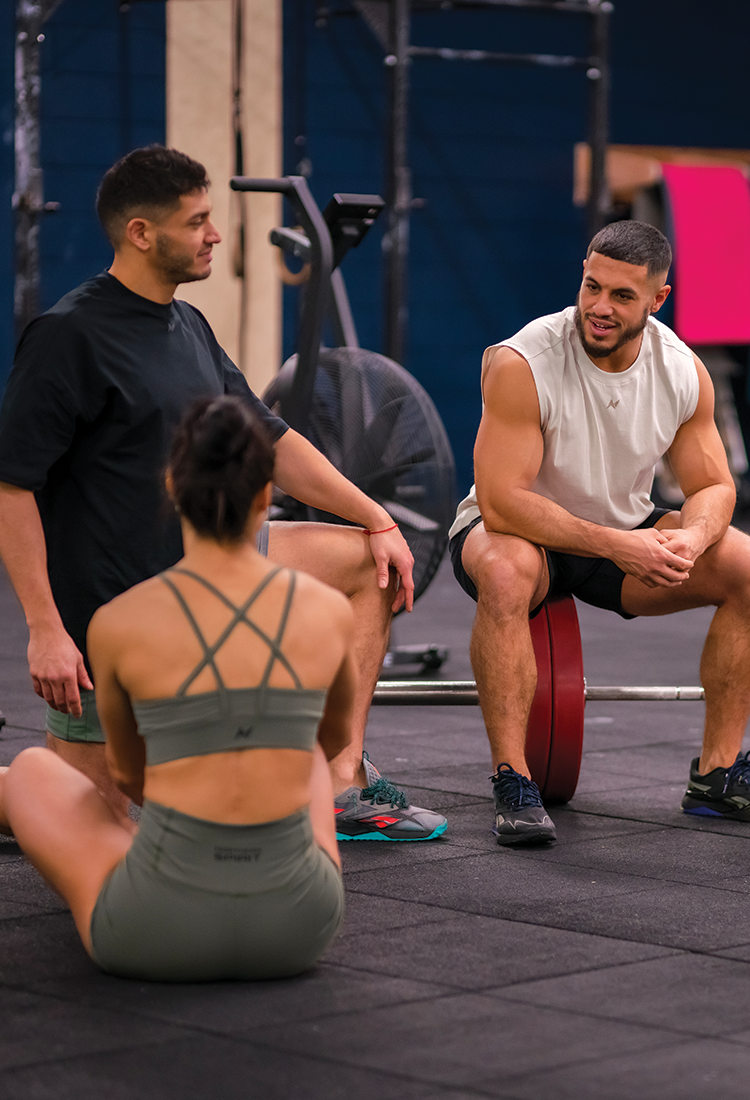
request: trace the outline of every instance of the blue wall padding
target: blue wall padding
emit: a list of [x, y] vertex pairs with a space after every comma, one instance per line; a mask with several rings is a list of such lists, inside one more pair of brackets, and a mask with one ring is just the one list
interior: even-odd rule
[[[111, 261], [111, 249], [98, 224], [94, 208], [96, 188], [105, 170], [121, 155], [140, 145], [165, 139], [165, 6], [163, 0], [135, 0], [126, 16], [120, 16], [116, 0], [64, 0], [44, 28], [45, 38], [41, 51], [42, 106], [41, 135], [45, 200], [61, 202], [61, 211], [43, 219], [40, 246], [42, 310], [48, 308], [64, 293], [104, 267]], [[4, 25], [0, 27], [0, 109], [2, 116], [2, 196], [13, 193], [13, 4], [4, 0], [0, 8]], [[0, 342], [0, 383], [7, 376], [13, 352], [12, 291], [12, 220], [7, 201], [0, 216], [0, 299], [4, 313]]]
[[[586, 242], [585, 215], [572, 204], [572, 145], [586, 136], [586, 79], [582, 72], [417, 60], [412, 65], [411, 155], [415, 195], [426, 199], [427, 207], [413, 216], [410, 273], [410, 339], [405, 364], [432, 394], [446, 423], [456, 455], [460, 489], [471, 483], [471, 451], [480, 413], [479, 364], [483, 347], [510, 335], [535, 316], [562, 308], [575, 299]], [[741, 36], [724, 34], [733, 16], [744, 19], [744, 0], [731, 0], [720, 21], [686, 20], [682, 0], [621, 0], [612, 21], [612, 141], [621, 143], [750, 147], [750, 113], [746, 112], [746, 61]], [[313, 0], [285, 0], [285, 171], [294, 172], [303, 153], [312, 164], [311, 188], [322, 206], [334, 191], [382, 191], [384, 185], [383, 137], [386, 106], [381, 49], [360, 18], [331, 19], [326, 29], [315, 29]], [[586, 17], [499, 10], [414, 14], [412, 40], [415, 44], [520, 51], [581, 54], [589, 49]], [[382, 351], [380, 228], [350, 257], [343, 268], [363, 346]], [[288, 353], [294, 344], [293, 294], [287, 292], [285, 344]], [[308, 139], [304, 147], [294, 143], [300, 133]]]

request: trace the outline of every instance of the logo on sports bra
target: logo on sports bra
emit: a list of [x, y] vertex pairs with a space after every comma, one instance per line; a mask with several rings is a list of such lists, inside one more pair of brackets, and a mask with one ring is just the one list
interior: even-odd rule
[[252, 734], [253, 730], [253, 726], [251, 725], [245, 728], [239, 728], [235, 735], [235, 739], [244, 739], [249, 738]]
[[620, 402], [620, 400], [615, 401], [614, 399], [611, 399], [606, 407], [616, 409]]

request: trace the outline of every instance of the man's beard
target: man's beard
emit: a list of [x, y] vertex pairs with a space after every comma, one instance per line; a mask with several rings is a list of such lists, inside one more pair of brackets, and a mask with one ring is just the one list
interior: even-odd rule
[[204, 280], [210, 275], [210, 268], [201, 272], [196, 272], [193, 266], [196, 261], [195, 255], [180, 251], [169, 239], [166, 235], [159, 233], [156, 238], [156, 254], [160, 262], [161, 271], [169, 281], [178, 284]]
[[575, 323], [578, 335], [582, 345], [587, 354], [593, 359], [600, 359], [608, 357], [639, 335], [644, 331], [650, 312], [650, 308], [646, 308], [638, 325], [624, 329], [619, 337], [611, 347], [602, 348], [596, 344], [592, 344], [586, 337], [579, 303], [577, 300], [575, 308]]

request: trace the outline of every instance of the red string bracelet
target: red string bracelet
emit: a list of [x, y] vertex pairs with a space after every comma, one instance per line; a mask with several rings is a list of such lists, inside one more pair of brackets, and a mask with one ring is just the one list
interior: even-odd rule
[[390, 526], [384, 529], [373, 531], [374, 530], [365, 529], [365, 533], [369, 536], [388, 532], [398, 527], [398, 523], [395, 523]]

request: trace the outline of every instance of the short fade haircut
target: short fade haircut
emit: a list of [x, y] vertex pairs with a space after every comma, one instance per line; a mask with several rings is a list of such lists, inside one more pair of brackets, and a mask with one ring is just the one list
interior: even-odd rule
[[645, 222], [630, 220], [624, 220], [608, 224], [596, 234], [589, 245], [586, 258], [594, 252], [615, 260], [647, 268], [647, 278], [668, 273], [672, 260], [672, 250], [666, 237], [655, 227]]
[[210, 184], [205, 167], [185, 154], [157, 143], [132, 151], [112, 166], [104, 176], [97, 193], [96, 208], [99, 219], [106, 234], [113, 246], [117, 247], [123, 236], [127, 223], [133, 217], [140, 216], [159, 221], [178, 208], [182, 196], [198, 190], [207, 189]]

